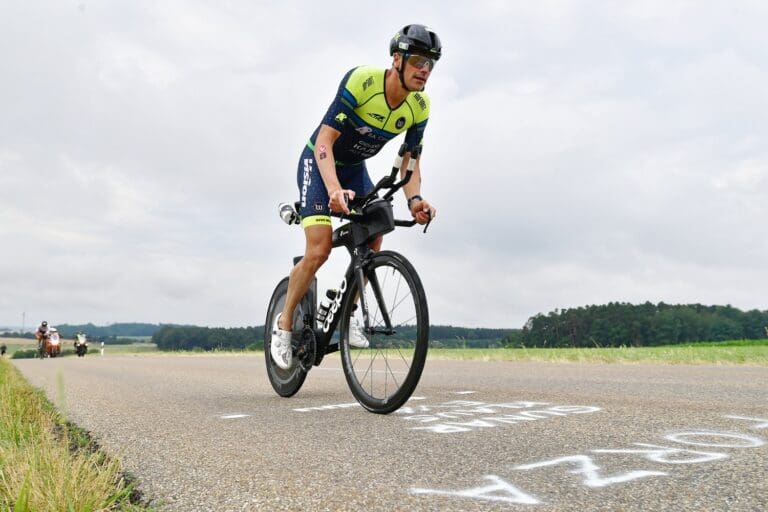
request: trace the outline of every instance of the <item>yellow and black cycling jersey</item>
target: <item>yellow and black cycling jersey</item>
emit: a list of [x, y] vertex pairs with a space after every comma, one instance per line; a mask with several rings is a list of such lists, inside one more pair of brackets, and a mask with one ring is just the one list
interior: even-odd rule
[[[410, 92], [401, 104], [391, 107], [387, 102], [385, 92], [385, 82], [386, 70], [370, 66], [360, 66], [349, 71], [342, 80], [337, 93], [322, 122], [342, 133], [333, 145], [333, 152], [338, 166], [353, 165], [373, 156], [389, 141], [401, 133], [406, 132], [405, 140], [409, 151], [421, 144], [429, 115], [429, 97], [423, 92], [418, 91]], [[320, 128], [318, 127], [310, 139], [308, 147], [313, 149]]]

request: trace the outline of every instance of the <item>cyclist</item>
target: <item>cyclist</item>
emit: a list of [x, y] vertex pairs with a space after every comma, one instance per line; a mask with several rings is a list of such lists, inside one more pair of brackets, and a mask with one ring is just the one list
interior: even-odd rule
[[42, 344], [45, 337], [49, 335], [49, 329], [47, 321], [42, 321], [41, 325], [37, 327], [36, 331], [34, 333], [38, 343], [38, 350], [40, 349]]
[[[385, 143], [404, 132], [408, 148], [403, 163], [403, 169], [407, 166], [412, 150], [421, 143], [429, 114], [429, 99], [423, 90], [442, 52], [441, 42], [436, 33], [424, 25], [412, 24], [404, 27], [395, 34], [390, 42], [391, 67], [386, 70], [370, 66], [360, 66], [349, 71], [342, 79], [337, 94], [320, 124], [311, 137], [300, 158], [297, 179], [301, 202], [300, 212], [306, 243], [304, 256], [291, 271], [284, 309], [276, 317], [272, 330], [271, 356], [279, 368], [288, 369], [292, 363], [291, 332], [294, 309], [308, 289], [318, 269], [327, 260], [332, 248], [332, 232], [330, 212], [350, 214], [345, 198], [353, 199], [357, 194], [364, 195], [374, 187], [366, 169], [365, 160], [377, 154]], [[437, 214], [435, 208], [420, 195], [420, 155], [411, 179], [403, 188], [410, 212], [418, 223], [425, 224]], [[353, 322], [350, 328], [349, 343], [360, 348], [369, 345], [359, 325]], [[380, 237], [371, 243], [371, 249], [378, 251], [383, 241]]]

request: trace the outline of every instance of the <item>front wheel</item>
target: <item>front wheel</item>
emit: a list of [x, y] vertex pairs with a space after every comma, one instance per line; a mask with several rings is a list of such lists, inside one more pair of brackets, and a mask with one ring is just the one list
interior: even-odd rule
[[371, 412], [385, 414], [395, 411], [408, 400], [418, 384], [424, 366], [428, 348], [429, 326], [427, 301], [422, 284], [413, 266], [400, 254], [389, 251], [383, 251], [374, 255], [364, 269], [365, 284], [363, 293], [369, 312], [369, 331], [364, 333], [368, 341], [368, 348], [356, 348], [350, 344], [350, 330], [365, 330], [358, 283], [354, 280], [347, 292], [342, 308], [340, 327], [340, 346], [343, 366], [348, 384], [353, 394], [360, 404]]
[[[297, 393], [303, 384], [307, 374], [306, 370], [302, 368], [298, 358], [294, 356], [292, 365], [286, 370], [281, 369], [273, 361], [270, 350], [272, 329], [276, 316], [282, 312], [286, 298], [288, 286], [288, 278], [286, 277], [279, 283], [274, 291], [269, 304], [265, 326], [264, 346], [267, 375], [272, 386], [279, 396], [289, 397]], [[304, 326], [304, 316], [312, 314], [311, 294], [307, 293], [296, 307], [293, 319], [293, 333], [302, 333]]]

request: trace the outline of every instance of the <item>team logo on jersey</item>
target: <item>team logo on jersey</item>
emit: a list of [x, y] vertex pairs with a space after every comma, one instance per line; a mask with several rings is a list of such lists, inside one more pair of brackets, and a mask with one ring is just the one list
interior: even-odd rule
[[405, 117], [401, 117], [396, 121], [395, 125], [397, 129], [402, 129], [405, 125], [406, 121]]
[[368, 113], [368, 115], [377, 121], [381, 122], [384, 121], [385, 117], [382, 115], [375, 113]]
[[361, 127], [356, 129], [356, 131], [362, 135], [366, 135], [372, 132], [374, 130], [373, 129], [367, 126], [363, 126]]
[[342, 124], [346, 121], [347, 117], [346, 114], [342, 113], [340, 113], [333, 119], [337, 122], [341, 124]]
[[418, 93], [414, 93], [414, 99], [423, 111], [427, 109], [426, 101], [422, 95]]

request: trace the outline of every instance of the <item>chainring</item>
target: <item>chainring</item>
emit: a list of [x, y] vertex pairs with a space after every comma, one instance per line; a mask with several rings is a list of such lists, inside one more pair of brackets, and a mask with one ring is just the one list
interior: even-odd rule
[[316, 352], [316, 338], [314, 332], [311, 327], [305, 325], [296, 341], [295, 357], [297, 357], [300, 366], [303, 371], [307, 372], [311, 369], [315, 362]]

